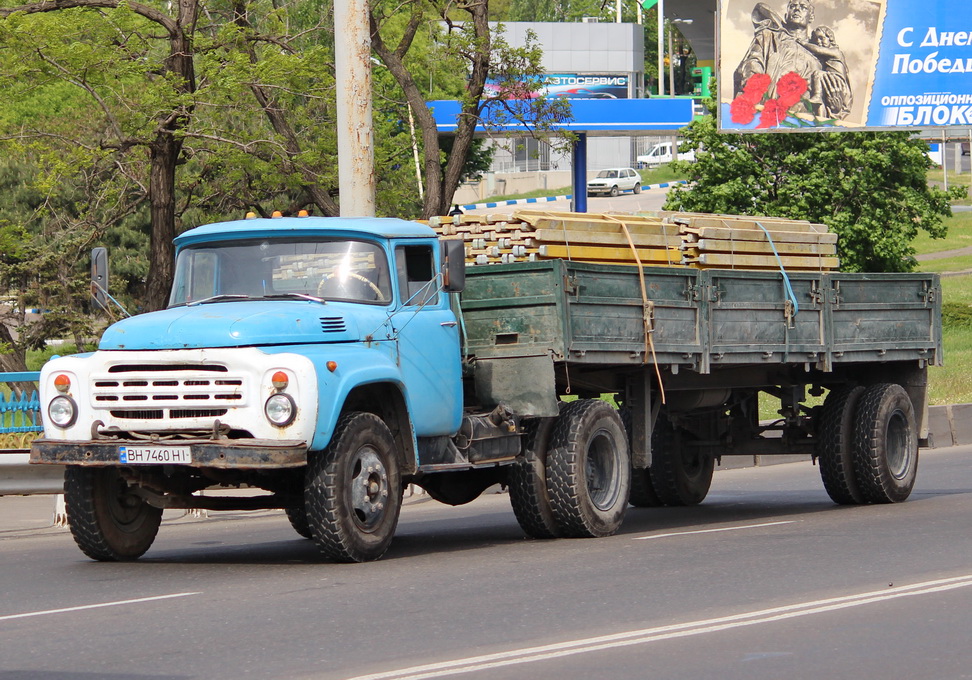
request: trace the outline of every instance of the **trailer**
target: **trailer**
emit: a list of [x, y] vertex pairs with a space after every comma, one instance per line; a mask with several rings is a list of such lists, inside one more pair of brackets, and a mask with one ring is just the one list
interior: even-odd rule
[[[165, 508], [284, 509], [295, 531], [315, 541], [326, 559], [355, 563], [380, 558], [393, 540], [406, 484], [419, 484], [438, 502], [468, 504], [493, 484], [507, 485], [514, 513], [526, 534], [538, 538], [607, 536], [619, 530], [629, 506], [693, 505], [705, 499], [717, 459], [732, 455], [808, 454], [818, 461], [825, 490], [839, 505], [905, 501], [915, 482], [919, 447], [927, 436], [927, 366], [941, 364], [941, 290], [936, 275], [753, 270], [587, 263], [563, 257], [467, 268], [468, 247], [421, 224], [393, 219], [298, 217], [242, 220], [199, 227], [178, 237], [175, 284], [168, 308], [121, 321], [105, 331], [97, 352], [52, 360], [41, 371], [40, 390], [46, 433], [32, 445], [31, 463], [64, 465], [68, 523], [81, 550], [94, 560], [134, 560], [151, 548]], [[206, 489], [242, 486], [265, 490], [264, 495], [207, 496]], [[770, 422], [760, 417], [761, 398], [779, 404]]]

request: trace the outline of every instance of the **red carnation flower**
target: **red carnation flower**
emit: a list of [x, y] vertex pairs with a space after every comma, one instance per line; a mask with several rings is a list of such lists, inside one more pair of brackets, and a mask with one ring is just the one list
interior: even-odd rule
[[776, 84], [776, 90], [780, 104], [784, 109], [788, 109], [799, 101], [808, 88], [808, 84], [805, 79], [795, 72], [791, 71], [782, 76]]
[[756, 128], [761, 129], [778, 126], [782, 120], [787, 116], [787, 109], [781, 105], [779, 99], [771, 99], [766, 102], [760, 116], [760, 120]]
[[770, 75], [763, 73], [755, 73], [747, 81], [744, 87], [743, 95], [751, 101], [755, 103], [759, 101], [763, 95], [768, 89], [772, 82]]
[[745, 125], [751, 123], [755, 117], [756, 111], [754, 103], [744, 95], [740, 95], [733, 100], [730, 106], [731, 119], [733, 123]]

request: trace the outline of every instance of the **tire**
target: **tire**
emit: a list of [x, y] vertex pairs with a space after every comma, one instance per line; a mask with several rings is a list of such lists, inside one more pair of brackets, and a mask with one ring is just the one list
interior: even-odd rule
[[662, 504], [669, 506], [690, 506], [699, 504], [704, 500], [710, 488], [714, 469], [714, 458], [701, 454], [691, 447], [686, 446], [680, 441], [670, 420], [663, 414], [659, 414], [652, 432], [652, 455], [651, 478], [654, 490]]
[[627, 440], [620, 417], [612, 406], [600, 400], [579, 400], [565, 405], [555, 423], [546, 462], [546, 486], [555, 520], [564, 537], [596, 537], [612, 535], [619, 529], [626, 511], [630, 490], [630, 464], [627, 447]]
[[153, 507], [131, 492], [116, 467], [96, 468], [68, 466], [65, 471], [65, 502], [69, 527], [76, 543], [85, 555], [97, 561], [128, 561], [137, 559], [147, 551], [154, 541], [161, 523], [162, 509]]
[[[653, 487], [650, 468], [638, 469], [631, 467], [631, 482], [629, 498], [629, 503], [636, 507], [658, 507], [663, 505]], [[631, 412], [629, 408], [623, 407], [617, 411], [625, 428], [630, 453], [631, 447]], [[652, 442], [652, 450], [654, 450], [654, 442]]]
[[508, 486], [511, 505], [517, 520], [523, 530], [528, 536], [538, 539], [550, 539], [560, 537], [561, 533], [552, 509], [546, 485], [546, 472], [547, 444], [552, 427], [556, 421], [552, 418], [533, 418], [525, 424], [524, 447], [525, 454], [510, 467], [508, 477]]
[[865, 502], [863, 494], [860, 489], [854, 469], [854, 437], [855, 415], [863, 387], [840, 387], [829, 393], [822, 408], [817, 431], [816, 455], [819, 463], [820, 474], [826, 491], [834, 502], [841, 505], [859, 505]]
[[633, 193], [636, 194], [640, 194], [642, 190], [642, 188], [640, 184], [636, 184], [633, 189]]
[[865, 500], [871, 503], [893, 503], [905, 501], [910, 494], [916, 481], [918, 461], [918, 440], [914, 407], [906, 391], [899, 384], [883, 383], [868, 387], [861, 396], [855, 419], [854, 444], [854, 466], [860, 488]]
[[326, 558], [340, 562], [362, 562], [378, 559], [385, 553], [392, 541], [399, 517], [402, 501], [402, 488], [398, 456], [393, 437], [384, 422], [372, 413], [352, 412], [341, 415], [327, 449], [310, 457], [304, 493], [307, 516], [313, 539]]
[[285, 513], [293, 529], [302, 537], [308, 539], [313, 539], [313, 534], [309, 522], [306, 509], [303, 505], [295, 507], [286, 508]]
[[610, 192], [610, 196], [613, 197], [617, 197], [620, 193], [619, 189], [616, 185], [611, 187]]

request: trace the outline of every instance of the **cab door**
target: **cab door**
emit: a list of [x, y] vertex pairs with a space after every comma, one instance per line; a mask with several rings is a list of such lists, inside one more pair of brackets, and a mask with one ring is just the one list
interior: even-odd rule
[[434, 246], [430, 243], [397, 245], [394, 252], [400, 307], [391, 320], [394, 335], [397, 339], [399, 365], [406, 387], [406, 397], [412, 418], [416, 436], [450, 435], [458, 431], [462, 414], [462, 394], [460, 337], [457, 320], [449, 305], [448, 295], [441, 291], [441, 280], [437, 273]]

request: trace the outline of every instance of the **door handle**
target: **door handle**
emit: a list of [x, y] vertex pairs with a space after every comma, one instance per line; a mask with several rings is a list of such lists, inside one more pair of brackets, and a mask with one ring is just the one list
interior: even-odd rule
[[444, 327], [454, 327], [457, 325], [457, 321], [447, 321], [445, 322], [441, 322], [440, 325]]

